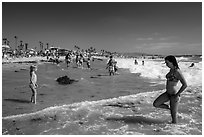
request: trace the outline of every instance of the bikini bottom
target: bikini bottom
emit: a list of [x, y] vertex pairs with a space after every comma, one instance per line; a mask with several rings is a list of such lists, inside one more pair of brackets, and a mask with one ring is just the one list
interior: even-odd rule
[[[167, 94], [170, 100], [173, 96], [175, 99], [176, 94], [171, 94], [167, 93]], [[178, 102], [180, 99], [180, 95], [176, 98], [176, 102]]]

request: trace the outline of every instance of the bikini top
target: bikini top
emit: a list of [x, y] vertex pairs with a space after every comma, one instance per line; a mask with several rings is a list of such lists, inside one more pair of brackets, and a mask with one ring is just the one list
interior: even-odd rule
[[175, 75], [175, 73], [173, 73], [169, 72], [166, 76], [167, 80], [170, 81], [174, 82], [178, 82], [179, 80]]

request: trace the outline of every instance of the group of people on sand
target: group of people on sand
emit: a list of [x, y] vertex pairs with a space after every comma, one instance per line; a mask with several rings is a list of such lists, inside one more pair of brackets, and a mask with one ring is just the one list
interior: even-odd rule
[[[90, 65], [91, 61], [91, 55], [90, 54], [86, 55], [81, 54], [83, 53], [78, 53], [77, 51], [76, 55], [75, 60], [77, 68], [82, 68], [83, 70], [83, 66], [85, 62], [86, 64], [88, 69], [91, 69], [91, 63]], [[72, 56], [69, 56], [69, 60], [72, 60], [71, 57]]]
[[83, 55], [81, 54], [83, 53], [77, 53], [76, 56], [76, 64], [78, 68], [83, 68], [83, 64], [85, 60]]
[[[83, 70], [83, 65], [86, 63], [88, 69], [91, 69], [91, 59], [92, 57], [90, 53], [85, 53], [87, 54], [77, 51], [79, 52], [68, 52], [65, 57], [64, 60], [65, 58], [65, 62], [68, 68], [69, 66], [70, 68], [70, 64], [73, 62], [73, 58], [75, 58], [75, 61], [77, 68], [82, 68]], [[51, 62], [58, 64], [62, 61], [59, 60], [59, 56], [55, 56], [57, 55], [56, 53], [54, 57], [54, 55], [52, 55], [52, 58], [47, 57], [47, 59], [50, 63]]]
[[[171, 115], [172, 119], [172, 123], [177, 123], [178, 121], [177, 117], [178, 107], [179, 102], [181, 97], [181, 93], [187, 88], [187, 84], [185, 79], [179, 67], [176, 59], [175, 56], [170, 55], [166, 57], [165, 56], [165, 60], [166, 66], [170, 68], [170, 70], [166, 75], [166, 92], [162, 93], [161, 95], [157, 97], [153, 103], [153, 106], [157, 108], [161, 108], [170, 110]], [[32, 92], [31, 101], [32, 102], [36, 104], [36, 100], [37, 92], [36, 88], [38, 87], [37, 82], [37, 74], [36, 76], [37, 67], [33, 65], [31, 66], [30, 67], [30, 82], [29, 87], [30, 87]], [[117, 71], [117, 67], [116, 66], [117, 62], [113, 59], [113, 56], [110, 56], [110, 58], [107, 63], [107, 67], [105, 68], [109, 68], [109, 72], [112, 71]], [[182, 86], [181, 86], [178, 91], [177, 88], [176, 88], [179, 81], [181, 82]], [[82, 57], [79, 55], [76, 63], [80, 62], [80, 61]], [[70, 58], [66, 56], [68, 63]], [[165, 104], [165, 103], [169, 101], [170, 102], [169, 105]]]

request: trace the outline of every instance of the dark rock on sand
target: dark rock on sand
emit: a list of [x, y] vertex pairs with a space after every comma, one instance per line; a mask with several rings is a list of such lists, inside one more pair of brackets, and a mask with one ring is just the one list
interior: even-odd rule
[[92, 76], [89, 78], [99, 78], [96, 76]]
[[73, 82], [77, 82], [77, 80], [71, 79], [67, 76], [61, 76], [63, 77], [59, 77], [56, 81], [60, 84], [64, 85], [68, 84], [72, 84]]
[[200, 95], [196, 97], [198, 100], [203, 98], [202, 97], [202, 95], [201, 97]]
[[22, 68], [19, 70], [28, 70], [26, 68]]
[[140, 116], [141, 115], [137, 116], [138, 115], [134, 116], [130, 116], [116, 117], [118, 116], [107, 117], [106, 120], [117, 121], [124, 121], [126, 123], [136, 123], [151, 124], [149, 125], [154, 124], [159, 124], [168, 122], [169, 121], [159, 119], [155, 119], [150, 117]]
[[135, 107], [134, 103], [132, 102], [125, 102], [123, 103], [119, 102], [115, 102], [117, 103], [107, 104], [103, 105], [106, 106], [117, 107], [126, 108], [130, 108]]

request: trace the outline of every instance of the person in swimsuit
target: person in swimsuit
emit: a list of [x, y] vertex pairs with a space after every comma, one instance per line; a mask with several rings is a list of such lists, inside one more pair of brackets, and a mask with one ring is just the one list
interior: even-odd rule
[[65, 61], [67, 65], [68, 68], [69, 66], [69, 65], [71, 62], [71, 53], [68, 53], [65, 57]]
[[106, 69], [110, 70], [109, 71], [109, 73], [110, 77], [112, 73], [114, 76], [115, 70], [116, 66], [115, 68], [116, 65], [116, 61], [114, 60], [112, 55], [111, 55], [107, 63]]
[[79, 67], [79, 53], [77, 51], [76, 56], [76, 66]]
[[30, 82], [29, 87], [30, 87], [32, 92], [31, 101], [32, 103], [36, 104], [37, 91], [36, 88], [38, 87], [37, 82], [37, 76], [35, 72], [37, 71], [37, 66], [31, 65], [30, 68]]
[[134, 64], [137, 65], [138, 65], [137, 59], [136, 58]]
[[87, 64], [87, 68], [90, 69], [91, 69], [90, 65], [91, 59], [91, 55], [88, 55], [87, 62], [86, 60]]
[[82, 54], [82, 52], [79, 56], [79, 68], [80, 66], [83, 70], [83, 64], [84, 58]]
[[[170, 71], [167, 73], [166, 78], [167, 79], [166, 86], [166, 92], [162, 94], [154, 101], [153, 106], [157, 108], [171, 109], [170, 110], [172, 119], [172, 123], [176, 123], [178, 122], [177, 117], [178, 106], [180, 95], [187, 87], [187, 84], [185, 79], [180, 70], [177, 62], [175, 57], [171, 55], [166, 57], [165, 56], [165, 61], [166, 65], [170, 68]], [[177, 88], [177, 83], [180, 81], [182, 85], [179, 90], [175, 89]], [[170, 101], [170, 106], [164, 103], [168, 101]]]

